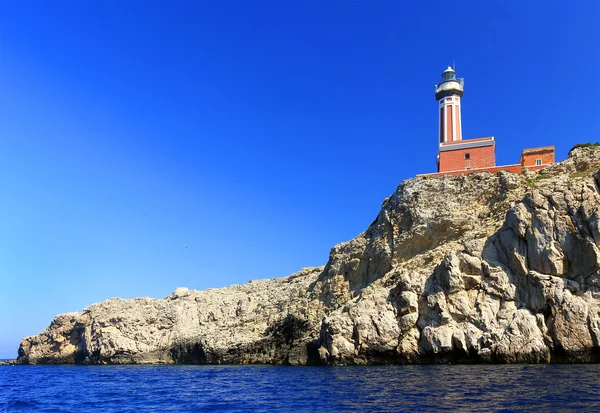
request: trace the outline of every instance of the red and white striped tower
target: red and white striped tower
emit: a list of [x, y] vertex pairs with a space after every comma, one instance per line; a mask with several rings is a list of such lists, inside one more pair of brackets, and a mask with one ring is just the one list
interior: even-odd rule
[[439, 143], [442, 143], [462, 140], [461, 104], [460, 102], [463, 95], [464, 79], [456, 79], [456, 72], [449, 66], [442, 74], [442, 81], [435, 88], [436, 99], [439, 103]]

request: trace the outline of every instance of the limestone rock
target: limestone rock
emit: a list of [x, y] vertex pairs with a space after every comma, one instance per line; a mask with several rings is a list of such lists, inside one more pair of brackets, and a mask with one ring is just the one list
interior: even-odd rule
[[164, 299], [139, 298], [131, 300], [112, 299], [89, 306], [81, 312], [58, 315], [46, 330], [21, 342], [18, 363], [218, 363], [345, 364], [441, 362], [463, 361], [500, 362], [598, 361], [600, 338], [600, 150], [590, 147], [574, 149], [567, 160], [526, 175], [478, 173], [466, 176], [413, 179], [403, 182], [384, 204], [372, 225], [356, 238], [333, 247], [325, 267], [305, 269], [289, 277], [202, 291], [180, 288]]

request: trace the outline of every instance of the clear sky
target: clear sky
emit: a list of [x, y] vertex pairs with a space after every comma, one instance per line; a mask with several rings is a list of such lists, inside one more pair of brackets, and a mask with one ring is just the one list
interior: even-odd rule
[[75, 311], [111, 297], [166, 296], [179, 286], [201, 289], [287, 275], [304, 267], [326, 264], [330, 247], [362, 232], [376, 216], [382, 201], [405, 179], [435, 170], [438, 118], [434, 89], [442, 71], [454, 61], [459, 77], [465, 77], [465, 94], [462, 102], [464, 138], [495, 135], [497, 164], [518, 163], [521, 148], [555, 144], [560, 160], [575, 143], [600, 140], [600, 1], [481, 1], [461, 2], [379, 1], [118, 1], [5, 1], [0, 5], [0, 358], [15, 358], [20, 338], [40, 332], [57, 313]]

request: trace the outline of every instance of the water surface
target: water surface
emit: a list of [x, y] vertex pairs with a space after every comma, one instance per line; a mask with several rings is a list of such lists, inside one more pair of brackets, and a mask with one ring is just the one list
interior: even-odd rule
[[600, 411], [600, 365], [426, 365], [422, 366], [311, 367], [239, 366], [0, 366], [0, 412], [71, 412], [75, 411], [98, 412], [182, 412], [205, 411], [236, 412], [315, 412], [374, 411], [389, 412], [420, 411], [443, 412], [472, 411]]

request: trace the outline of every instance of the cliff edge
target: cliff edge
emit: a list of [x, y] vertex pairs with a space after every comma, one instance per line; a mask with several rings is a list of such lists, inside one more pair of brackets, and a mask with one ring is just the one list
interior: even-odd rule
[[600, 338], [600, 149], [591, 146], [574, 149], [567, 160], [550, 166], [537, 173], [478, 173], [465, 176], [405, 180], [385, 202], [375, 221], [360, 236], [332, 248], [326, 267], [307, 268], [286, 278], [255, 281], [242, 285], [199, 291], [180, 288], [164, 299], [111, 299], [85, 308], [82, 312], [57, 315], [46, 330], [21, 342], [18, 364], [55, 363], [115, 364], [126, 363], [216, 363], [340, 364], [448, 362], [590, 362], [599, 360]]

